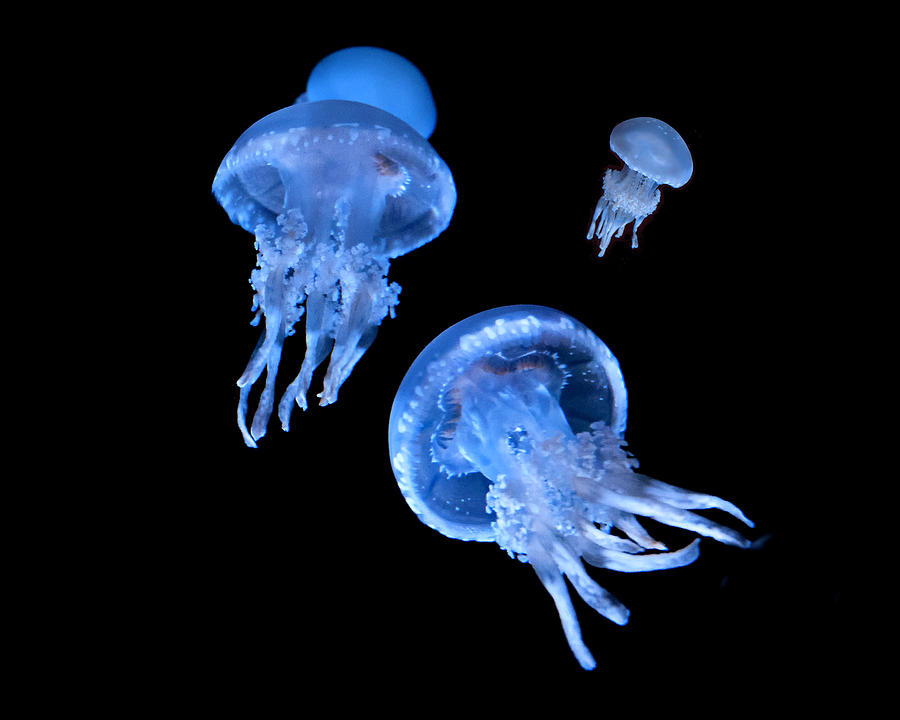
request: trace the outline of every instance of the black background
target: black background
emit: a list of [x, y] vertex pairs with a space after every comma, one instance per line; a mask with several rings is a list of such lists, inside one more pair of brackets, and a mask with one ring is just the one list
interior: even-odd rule
[[[608, 27], [600, 15], [486, 25], [474, 16], [436, 27], [426, 18], [402, 28], [388, 22], [310, 26], [298, 18], [267, 18], [265, 32], [245, 32], [246, 12], [214, 26], [177, 29], [157, 49], [166, 70], [144, 69], [168, 187], [160, 199], [173, 205], [178, 221], [148, 230], [143, 358], [155, 369], [140, 376], [143, 424], [134, 476], [121, 493], [122, 521], [141, 537], [120, 592], [126, 611], [118, 643], [151, 659], [143, 672], [159, 687], [226, 702], [284, 700], [289, 706], [333, 680], [370, 691], [367, 702], [422, 689], [434, 700], [466, 707], [481, 689], [554, 687], [563, 700], [571, 688], [651, 701], [653, 686], [683, 692], [682, 701], [723, 688], [745, 703], [777, 688], [791, 688], [802, 668], [827, 677], [846, 634], [840, 561], [811, 547], [810, 528], [822, 512], [811, 494], [806, 442], [807, 369], [800, 353], [817, 325], [796, 260], [809, 246], [789, 208], [796, 187], [779, 144], [804, 98], [789, 69], [768, 62], [783, 40], [773, 35], [740, 45], [727, 32], [705, 33], [698, 25], [667, 43]], [[571, 314], [596, 332], [619, 358], [629, 393], [628, 441], [644, 472], [667, 482], [731, 499], [755, 520], [759, 548], [743, 551], [703, 539], [700, 558], [688, 568], [645, 574], [592, 573], [631, 609], [631, 622], [621, 629], [599, 616], [572, 593], [586, 643], [599, 661], [594, 673], [582, 672], [568, 649], [552, 601], [528, 566], [512, 561], [494, 545], [450, 540], [418, 522], [396, 487], [387, 451], [387, 427], [393, 396], [414, 357], [441, 331], [476, 312], [517, 302], [547, 305]], [[218, 164], [242, 131], [258, 119], [295, 101], [314, 63], [332, 51], [360, 43], [386, 47], [412, 60], [429, 79], [439, 113], [431, 143], [453, 171], [459, 198], [452, 223], [437, 240], [391, 263], [390, 278], [403, 287], [396, 319], [388, 319], [332, 406], [294, 413], [290, 434], [273, 421], [258, 450], [245, 448], [235, 422], [239, 377], [260, 332], [250, 326], [252, 237], [229, 221], [209, 190]], [[585, 235], [607, 166], [621, 166], [607, 145], [614, 124], [642, 114], [662, 118], [680, 132], [694, 156], [694, 176], [682, 189], [663, 188], [660, 207], [640, 228], [638, 250], [617, 239], [601, 260]], [[279, 387], [293, 379], [304, 353], [302, 331], [285, 343]], [[659, 529], [672, 548], [690, 542], [690, 534]], [[322, 389], [318, 372], [309, 397]]]

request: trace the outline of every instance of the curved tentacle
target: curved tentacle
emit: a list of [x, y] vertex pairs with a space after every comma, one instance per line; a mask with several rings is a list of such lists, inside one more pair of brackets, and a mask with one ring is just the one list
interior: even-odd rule
[[621, 572], [640, 572], [651, 571], [681, 567], [692, 563], [699, 555], [699, 539], [696, 539], [680, 550], [668, 552], [637, 555], [625, 554], [594, 547], [584, 547], [581, 554], [585, 562], [595, 567], [604, 568]]
[[583, 669], [592, 671], [596, 666], [596, 662], [583, 640], [578, 620], [562, 574], [550, 556], [546, 554], [542, 548], [534, 548], [529, 554], [529, 561], [541, 582], [552, 598], [556, 607], [566, 639], [572, 652]]
[[689, 530], [727, 544], [739, 547], [748, 547], [751, 543], [737, 532], [697, 514], [641, 494], [631, 495], [619, 489], [611, 489], [607, 486], [579, 477], [576, 481], [579, 493], [591, 502], [599, 503], [632, 513], [649, 517], [671, 526]]
[[267, 309], [265, 332], [258, 343], [244, 372], [237, 382], [240, 392], [238, 407], [238, 424], [245, 442], [250, 447], [257, 448], [256, 439], [262, 436], [256, 434], [258, 427], [256, 418], [262, 408], [265, 416], [265, 391], [256, 412], [252, 429], [247, 431], [246, 418], [249, 392], [260, 376], [264, 368], [269, 368], [267, 377], [266, 390], [270, 389], [274, 394], [274, 383], [284, 338], [281, 310], [277, 302]]
[[588, 574], [580, 560], [565, 543], [555, 543], [551, 549], [552, 555], [560, 569], [572, 583], [578, 593], [586, 603], [596, 611], [618, 625], [624, 625], [628, 622], [630, 611], [608, 591], [593, 580]]

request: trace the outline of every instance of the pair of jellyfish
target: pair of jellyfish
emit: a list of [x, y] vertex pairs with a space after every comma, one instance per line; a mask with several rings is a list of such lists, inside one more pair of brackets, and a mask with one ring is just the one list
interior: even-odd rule
[[[403, 497], [422, 522], [451, 539], [495, 542], [511, 556], [531, 565], [554, 601], [570, 648], [581, 666], [591, 670], [596, 664], [582, 637], [565, 578], [592, 608], [620, 626], [628, 621], [628, 610], [590, 577], [583, 564], [625, 572], [648, 571], [682, 566], [698, 558], [698, 539], [673, 552], [649, 535], [637, 518], [642, 516], [743, 548], [749, 542], [738, 533], [691, 510], [720, 509], [753, 527], [737, 506], [718, 497], [687, 491], [634, 472], [638, 462], [623, 449], [627, 404], [625, 384], [616, 358], [594, 333], [568, 315], [546, 307], [521, 305], [492, 309], [459, 322], [433, 340], [414, 361], [397, 391], [389, 422], [389, 457]], [[331, 352], [320, 403], [328, 405], [372, 341], [382, 320], [394, 310], [400, 288], [387, 280], [389, 261], [431, 240], [448, 227], [457, 195], [450, 170], [427, 142], [437, 117], [428, 84], [411, 62], [379, 48], [351, 48], [328, 56], [314, 69], [299, 103], [263, 118], [243, 134], [221, 164], [212, 189], [232, 220], [255, 235], [258, 267], [251, 274], [257, 323], [264, 316], [265, 330], [239, 382], [238, 423], [247, 445], [256, 447], [274, 408], [275, 380], [284, 340], [305, 313], [306, 354], [299, 373], [280, 399], [278, 414], [286, 431], [294, 401], [304, 409], [312, 374]], [[627, 162], [624, 171], [608, 170], [591, 229], [601, 240], [600, 255], [630, 221], [636, 227], [657, 206], [659, 184], [681, 185], [691, 176], [691, 159], [683, 140], [666, 124], [651, 118], [637, 118], [615, 127], [610, 146]], [[246, 422], [249, 390], [266, 370], [266, 380], [250, 429]]]

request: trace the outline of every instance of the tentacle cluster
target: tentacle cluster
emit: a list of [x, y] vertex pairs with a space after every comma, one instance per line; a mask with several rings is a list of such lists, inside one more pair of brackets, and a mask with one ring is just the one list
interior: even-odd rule
[[592, 669], [596, 664], [584, 641], [563, 577], [567, 577], [581, 597], [595, 610], [619, 625], [626, 624], [629, 613], [626, 607], [594, 581], [585, 570], [582, 560], [593, 566], [624, 572], [636, 572], [678, 567], [691, 563], [699, 555], [699, 538], [680, 550], [666, 552], [667, 547], [650, 536], [637, 519], [638, 514], [733, 545], [745, 548], [750, 543], [738, 533], [689, 510], [719, 508], [752, 527], [752, 523], [735, 505], [718, 497], [684, 490], [634, 472], [637, 462], [625, 452], [621, 438], [601, 423], [594, 423], [591, 431], [568, 438], [558, 435], [517, 456], [517, 471], [496, 479], [487, 497], [487, 508], [495, 514], [494, 528], [497, 541], [514, 558], [530, 563], [555, 602], [570, 647], [584, 669]]
[[[346, 248], [342, 242], [342, 213], [338, 203], [329, 234], [322, 241], [312, 237], [299, 210], [294, 209], [278, 216], [278, 231], [262, 224], [256, 229], [257, 267], [250, 276], [254, 291], [255, 326], [264, 316], [265, 330], [238, 384], [240, 391], [237, 420], [246, 444], [253, 447], [264, 434], [274, 407], [275, 382], [285, 338], [293, 335], [296, 322], [306, 313], [306, 353], [300, 371], [283, 395], [278, 410], [283, 429], [288, 431], [291, 412], [295, 401], [303, 410], [307, 407], [306, 397], [313, 372], [331, 352], [331, 358], [320, 398], [321, 406], [333, 403], [343, 382], [374, 339], [377, 328], [388, 314], [393, 315], [401, 287], [387, 280], [389, 261], [381, 255], [375, 255], [364, 242]], [[249, 393], [265, 369], [266, 382], [249, 430], [246, 421]]]
[[660, 194], [657, 182], [627, 167], [621, 170], [608, 169], [604, 175], [603, 186], [603, 193], [599, 199], [587, 235], [589, 240], [596, 235], [600, 242], [598, 256], [603, 256], [613, 237], [622, 237], [625, 226], [633, 220], [632, 235], [632, 248], [637, 248], [637, 230], [643, 220], [655, 210], [660, 200]]

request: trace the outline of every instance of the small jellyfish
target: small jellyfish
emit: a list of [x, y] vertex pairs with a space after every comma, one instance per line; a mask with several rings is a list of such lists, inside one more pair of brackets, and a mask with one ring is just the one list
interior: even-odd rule
[[693, 167], [691, 154], [683, 139], [671, 126], [655, 118], [639, 117], [619, 123], [610, 134], [610, 148], [626, 163], [622, 170], [606, 169], [603, 181], [603, 193], [597, 203], [587, 236], [588, 240], [595, 236], [600, 240], [598, 256], [603, 256], [612, 238], [621, 237], [626, 225], [633, 221], [632, 233], [632, 248], [637, 248], [637, 231], [642, 221], [656, 209], [660, 199], [659, 184], [679, 188], [691, 178]]
[[582, 563], [623, 572], [649, 571], [683, 566], [697, 559], [699, 539], [671, 553], [638, 522], [639, 515], [743, 548], [750, 543], [737, 532], [690, 510], [720, 509], [753, 526], [735, 505], [717, 497], [682, 489], [634, 472], [638, 462], [623, 450], [627, 408], [626, 389], [618, 363], [606, 345], [584, 325], [557, 310], [538, 306], [519, 305], [497, 308], [469, 317], [437, 336], [414, 361], [399, 388], [392, 409], [389, 428], [389, 455], [402, 494], [422, 522], [452, 539], [497, 542], [510, 556], [530, 564], [555, 602], [569, 646], [582, 668], [593, 669], [596, 662], [585, 645], [564, 578], [592, 608], [620, 626], [628, 622], [629, 610], [590, 577]]
[[[252, 273], [254, 325], [264, 316], [266, 328], [238, 384], [240, 390], [237, 418], [245, 443], [252, 448], [264, 434], [274, 406], [275, 382], [284, 340], [294, 333], [294, 326], [305, 312], [306, 352], [298, 375], [282, 394], [277, 413], [286, 432], [294, 402], [305, 410], [312, 374], [331, 352], [319, 403], [324, 406], [336, 401], [339, 388], [375, 338], [379, 324], [398, 304], [399, 285], [388, 281], [389, 261], [435, 239], [450, 223], [457, 198], [451, 171], [423, 136], [434, 128], [434, 104], [427, 83], [415, 67], [400, 56], [375, 48], [347, 49], [327, 58], [313, 71], [304, 101], [265, 116], [243, 133], [221, 163], [212, 190], [231, 220], [255, 236], [257, 266]], [[265, 369], [266, 379], [250, 429], [247, 425], [248, 394]], [[373, 56], [392, 57], [389, 66], [405, 72], [372, 73], [364, 66]], [[356, 74], [367, 79], [363, 86], [336, 87], [339, 79]], [[387, 110], [369, 103], [384, 100]], [[331, 84], [321, 81], [322, 75], [333, 78]]]

